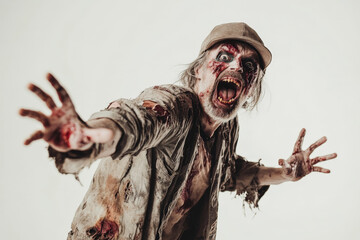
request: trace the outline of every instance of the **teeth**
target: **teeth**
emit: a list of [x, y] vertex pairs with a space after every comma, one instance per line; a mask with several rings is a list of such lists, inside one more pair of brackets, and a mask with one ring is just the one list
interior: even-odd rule
[[[236, 88], [240, 88], [241, 87], [238, 81], [237, 82], [234, 78], [228, 77], [224, 77], [226, 78], [221, 79], [221, 81], [235, 84], [238, 87]], [[236, 97], [233, 98], [229, 100], [224, 100], [222, 97], [218, 96], [218, 100], [222, 103], [225, 104], [229, 104], [233, 103], [236, 99]]]
[[235, 98], [233, 98], [227, 101], [228, 100], [224, 100], [219, 96], [218, 95], [218, 99], [221, 103], [228, 104], [233, 103], [235, 100]]
[[240, 84], [235, 80], [232, 78], [225, 78], [220, 81], [228, 82], [230, 83], [230, 82], [235, 84], [238, 88], [240, 88]]

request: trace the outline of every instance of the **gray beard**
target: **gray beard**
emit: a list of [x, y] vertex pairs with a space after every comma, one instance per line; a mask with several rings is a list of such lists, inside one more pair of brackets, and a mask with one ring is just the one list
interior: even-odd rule
[[210, 98], [205, 100], [203, 106], [202, 106], [205, 113], [211, 118], [216, 121], [218, 121], [224, 123], [236, 117], [239, 109], [241, 108], [240, 101], [242, 100], [241, 97], [238, 99], [232, 108], [227, 110], [225, 109], [218, 108], [214, 105], [212, 101], [211, 102], [212, 98], [211, 96]]

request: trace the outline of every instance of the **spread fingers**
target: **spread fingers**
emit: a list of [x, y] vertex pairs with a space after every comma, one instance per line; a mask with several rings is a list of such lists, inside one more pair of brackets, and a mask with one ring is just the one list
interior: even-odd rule
[[327, 141], [327, 138], [325, 137], [323, 137], [321, 138], [311, 145], [309, 147], [307, 150], [309, 153], [310, 154], [318, 147], [320, 146]]
[[330, 171], [331, 170], [327, 169], [321, 167], [315, 166], [313, 167], [313, 171], [317, 172], [326, 173], [330, 173]]
[[311, 159], [311, 164], [313, 165], [319, 162], [325, 161], [331, 159], [333, 159], [337, 157], [337, 154], [335, 153], [331, 154], [330, 154], [323, 156], [318, 157]]
[[69, 102], [72, 106], [71, 101], [71, 100], [67, 92], [66, 91], [56, 79], [52, 74], [48, 73], [47, 75], [47, 79], [56, 90], [60, 100], [63, 104], [69, 104]]
[[42, 113], [38, 111], [35, 111], [27, 109], [21, 109], [20, 108], [19, 113], [21, 116], [33, 118], [39, 121], [43, 124], [44, 127], [48, 127], [50, 125], [47, 116]]
[[29, 90], [33, 92], [46, 103], [47, 106], [52, 110], [56, 108], [56, 105], [52, 98], [40, 88], [37, 86], [33, 84], [29, 84], [28, 87]]
[[294, 146], [293, 153], [294, 154], [300, 152], [302, 147], [303, 140], [306, 132], [305, 128], [302, 128], [300, 132], [297, 140]]
[[37, 131], [30, 136], [29, 138], [24, 141], [25, 146], [26, 145], [28, 145], [32, 142], [39, 139], [43, 138], [44, 134], [40, 129], [39, 131]]

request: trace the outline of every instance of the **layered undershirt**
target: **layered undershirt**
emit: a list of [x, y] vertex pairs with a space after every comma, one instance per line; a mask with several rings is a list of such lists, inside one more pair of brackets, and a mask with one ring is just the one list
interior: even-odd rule
[[172, 230], [176, 223], [178, 223], [186, 214], [200, 199], [203, 195], [206, 190], [209, 186], [211, 163], [211, 157], [208, 150], [206, 149], [205, 144], [202, 138], [199, 138], [199, 148], [197, 156], [195, 157], [191, 171], [189, 174], [184, 187], [181, 195], [177, 201], [174, 209], [169, 218], [166, 226], [163, 232], [163, 239], [171, 239]]

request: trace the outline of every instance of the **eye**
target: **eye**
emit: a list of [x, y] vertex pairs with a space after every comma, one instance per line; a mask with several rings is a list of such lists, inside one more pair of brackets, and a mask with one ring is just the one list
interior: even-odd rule
[[233, 56], [230, 54], [226, 52], [220, 52], [216, 58], [217, 61], [225, 62], [229, 62], [233, 60]]
[[256, 70], [256, 64], [253, 62], [249, 60], [245, 60], [243, 63], [243, 66], [245, 70], [251, 72]]

